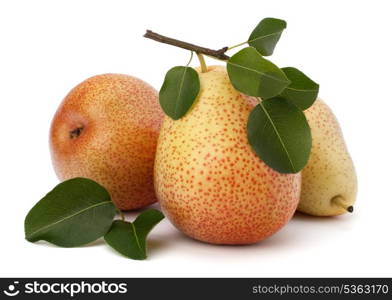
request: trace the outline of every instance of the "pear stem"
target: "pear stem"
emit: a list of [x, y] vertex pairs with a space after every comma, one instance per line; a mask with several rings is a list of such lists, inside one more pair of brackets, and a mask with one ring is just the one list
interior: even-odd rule
[[182, 41], [165, 36], [161, 35], [150, 30], [147, 30], [145, 34], [144, 33], [144, 37], [163, 43], [171, 45], [185, 49], [193, 51], [199, 54], [204, 54], [208, 56], [216, 58], [220, 60], [227, 60], [231, 58], [224, 53], [228, 50], [228, 47], [224, 47], [220, 49], [216, 50], [211, 49], [203, 47]]
[[193, 51], [191, 51], [191, 55], [189, 60], [186, 66], [188, 67], [192, 60], [193, 56]]
[[202, 54], [198, 53], [197, 52], [197, 56], [200, 62], [201, 68], [201, 72], [203, 73], [207, 72], [207, 66], [204, 58]]
[[116, 207], [117, 210], [120, 216], [122, 221], [125, 221], [125, 217], [123, 213], [120, 209]]
[[346, 205], [342, 202], [343, 198], [340, 196], [336, 196], [334, 197], [333, 197], [331, 201], [336, 205], [346, 210], [347, 212], [352, 213], [354, 211], [354, 207], [351, 205], [348, 206]]
[[231, 50], [235, 48], [246, 44], [247, 43], [249, 42], [247, 41], [240, 43], [230, 47], [229, 46], [227, 50]]

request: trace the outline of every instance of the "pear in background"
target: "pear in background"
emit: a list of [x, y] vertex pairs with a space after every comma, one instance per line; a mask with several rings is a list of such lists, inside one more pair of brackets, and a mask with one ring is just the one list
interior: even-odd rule
[[166, 116], [164, 120], [158, 142], [154, 174], [156, 194], [163, 210], [171, 222], [180, 230], [191, 237], [206, 242], [218, 244], [246, 244], [258, 242], [275, 233], [290, 220], [298, 204], [300, 194], [301, 174], [282, 174], [275, 171], [262, 162], [252, 149], [247, 140], [247, 121], [250, 112], [257, 102], [254, 98], [244, 96], [234, 89], [230, 82], [225, 67], [213, 66], [203, 73], [199, 72], [200, 84], [200, 93], [193, 106], [182, 119], [174, 121]]
[[50, 134], [50, 146], [54, 168], [60, 180], [64, 180], [75, 177], [85, 177], [95, 180], [108, 189], [114, 202], [119, 209], [126, 210], [137, 209], [148, 205], [156, 201], [153, 185], [153, 167], [159, 130], [163, 118], [163, 114], [159, 106], [157, 91], [148, 84], [141, 80], [131, 76], [119, 74], [105, 74], [92, 77], [84, 81], [70, 91], [61, 104], [53, 118]]
[[305, 113], [311, 129], [312, 137], [312, 148], [310, 158], [308, 163], [302, 171], [302, 179], [301, 198], [298, 209], [301, 212], [317, 216], [333, 216], [342, 214], [353, 211], [353, 205], [356, 199], [357, 189], [357, 181], [356, 174], [352, 160], [349, 154], [338, 122], [331, 110], [322, 100], [318, 99]]

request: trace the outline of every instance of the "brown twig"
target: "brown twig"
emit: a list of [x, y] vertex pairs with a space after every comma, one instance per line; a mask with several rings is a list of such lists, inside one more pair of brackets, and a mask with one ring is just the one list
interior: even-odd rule
[[227, 60], [231, 58], [225, 54], [229, 47], [225, 47], [218, 50], [209, 49], [209, 48], [202, 47], [189, 43], [178, 40], [168, 37], [161, 35], [150, 30], [147, 30], [145, 34], [144, 33], [144, 37], [163, 43], [171, 45], [196, 52], [198, 54], [205, 54], [205, 55], [217, 58], [221, 60]]

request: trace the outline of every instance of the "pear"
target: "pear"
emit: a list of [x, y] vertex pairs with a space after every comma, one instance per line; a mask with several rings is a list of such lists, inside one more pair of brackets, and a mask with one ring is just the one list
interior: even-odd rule
[[148, 84], [141, 80], [131, 76], [119, 74], [105, 74], [89, 78], [72, 89], [62, 102], [53, 119], [50, 132], [50, 145], [52, 160], [56, 173], [60, 180], [64, 180], [75, 177], [85, 177], [95, 180], [107, 188], [116, 206], [123, 210], [137, 209], [148, 205], [157, 201], [153, 186], [153, 167], [158, 136], [160, 126], [163, 120], [163, 114], [159, 106], [157, 91]]
[[353, 211], [353, 205], [356, 199], [357, 189], [357, 179], [355, 169], [351, 158], [349, 154], [338, 122], [330, 108], [322, 101], [322, 100], [318, 99], [305, 113], [311, 129], [313, 143], [309, 161], [305, 168], [302, 171], [302, 179], [301, 198], [298, 209], [301, 212], [316, 216], [334, 216]]
[[230, 82], [225, 67], [211, 65], [205, 73], [198, 71], [200, 80], [200, 92], [194, 104], [184, 117], [175, 121], [166, 116], [160, 132], [157, 149], [154, 173], [155, 190], [163, 211], [172, 223], [180, 230], [192, 238], [213, 244], [248, 244], [260, 241], [275, 233], [290, 220], [299, 202], [301, 179], [300, 174], [282, 174], [275, 171], [262, 162], [252, 149], [247, 140], [247, 120], [250, 112], [257, 103], [256, 99], [243, 95], [234, 89]]

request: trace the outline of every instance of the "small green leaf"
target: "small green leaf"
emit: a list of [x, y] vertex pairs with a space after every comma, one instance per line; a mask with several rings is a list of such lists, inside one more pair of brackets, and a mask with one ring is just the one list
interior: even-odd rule
[[153, 209], [149, 209], [140, 214], [133, 223], [118, 220], [114, 221], [110, 230], [104, 237], [108, 245], [123, 255], [132, 259], [142, 260], [146, 258], [146, 238], [148, 234], [153, 228], [157, 224], [165, 217], [160, 211]]
[[303, 169], [307, 162], [310, 154], [311, 146], [311, 132], [304, 113], [287, 99], [277, 97], [271, 99], [265, 100], [255, 107], [250, 114], [247, 126], [248, 136], [248, 140], [250, 144], [259, 157], [269, 166], [280, 173], [296, 173]]
[[262, 98], [267, 99], [275, 96], [281, 93], [284, 88], [288, 86], [290, 82], [284, 73], [284, 72], [271, 62], [265, 59], [252, 47], [248, 47], [241, 50], [230, 58], [227, 64], [227, 69], [230, 80], [233, 86], [239, 91], [250, 96], [262, 97]]
[[260, 22], [252, 32], [248, 40], [248, 44], [256, 49], [261, 55], [266, 56], [272, 55], [276, 45], [280, 38], [281, 34], [286, 27], [286, 22], [283, 20], [272, 18], [265, 18]]
[[198, 94], [200, 89], [200, 84], [199, 77], [196, 71], [192, 67], [177, 66], [169, 70], [166, 75], [162, 86], [159, 93], [159, 98], [160, 104], [164, 112], [170, 117], [176, 121], [185, 115], [192, 105]]
[[109, 194], [106, 189], [94, 181], [84, 178], [73, 178], [59, 184], [34, 206], [27, 215], [25, 221], [25, 235], [27, 240], [33, 242], [41, 240], [45, 240], [56, 245], [64, 247], [73, 247], [83, 245], [91, 242], [103, 236], [109, 229], [116, 212], [115, 206], [112, 202]]
[[313, 104], [317, 97], [319, 89], [319, 85], [312, 80], [299, 70], [295, 68], [291, 67], [282, 68], [283, 73], [284, 72], [291, 82], [291, 84], [282, 91], [281, 96], [291, 101], [301, 109], [305, 110]]

